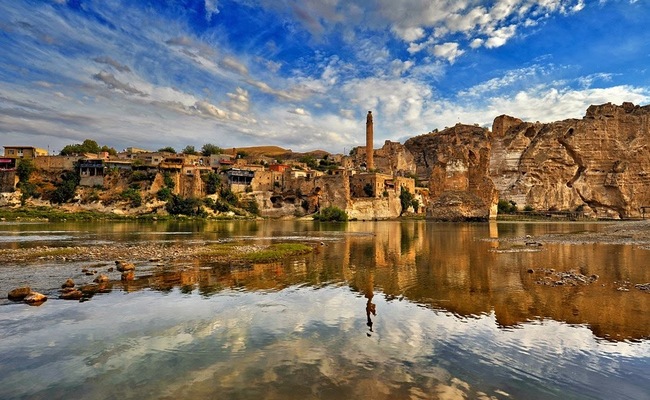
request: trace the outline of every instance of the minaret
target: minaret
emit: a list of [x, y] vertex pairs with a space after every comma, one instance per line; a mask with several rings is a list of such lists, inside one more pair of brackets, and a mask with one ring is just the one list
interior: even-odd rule
[[373, 129], [373, 121], [372, 112], [368, 111], [367, 117], [366, 128], [366, 162], [367, 170], [369, 171], [374, 169], [374, 159], [373, 138], [374, 134]]

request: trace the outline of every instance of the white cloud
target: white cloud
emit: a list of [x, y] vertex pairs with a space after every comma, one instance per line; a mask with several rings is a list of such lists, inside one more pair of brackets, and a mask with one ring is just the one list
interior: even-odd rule
[[206, 14], [206, 18], [209, 22], [212, 19], [213, 15], [220, 13], [219, 8], [219, 1], [217, 0], [205, 0], [204, 5], [205, 3]]
[[448, 42], [443, 44], [435, 45], [433, 48], [432, 53], [436, 56], [445, 59], [450, 63], [454, 63], [455, 59], [464, 53], [464, 50], [460, 50], [458, 43]]
[[305, 109], [301, 108], [296, 108], [294, 109], [288, 110], [288, 112], [294, 114], [304, 116], [309, 115], [309, 114]]
[[243, 64], [234, 58], [229, 56], [220, 61], [219, 64], [222, 67], [235, 72], [241, 75], [245, 76], [249, 75], [248, 68]]

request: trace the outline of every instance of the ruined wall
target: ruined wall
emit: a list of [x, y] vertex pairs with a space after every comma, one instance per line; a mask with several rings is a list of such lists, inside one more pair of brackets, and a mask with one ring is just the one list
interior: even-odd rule
[[[501, 198], [515, 201], [519, 207], [529, 206], [536, 210], [583, 210], [589, 215], [597, 217], [620, 218], [641, 217], [640, 207], [650, 204], [650, 106], [641, 107], [628, 103], [618, 106], [608, 103], [589, 107], [583, 120], [573, 119], [546, 124], [520, 122], [510, 126], [503, 136], [494, 135], [492, 141], [493, 152], [490, 164], [490, 176], [495, 184]], [[503, 125], [503, 117], [496, 117], [495, 126]]]
[[414, 137], [406, 141], [404, 146], [413, 155], [417, 170], [417, 174], [421, 180], [428, 182], [429, 196], [427, 210], [427, 216], [434, 219], [449, 220], [463, 220], [486, 219], [495, 217], [498, 197], [495, 187], [488, 175], [489, 171], [491, 146], [489, 133], [486, 129], [475, 126], [458, 124], [442, 131]]
[[[411, 153], [401, 144], [397, 142], [393, 142], [386, 140], [381, 149], [374, 150], [374, 169], [379, 172], [387, 174], [404, 174], [415, 173], [416, 169], [415, 161]], [[365, 147], [358, 147], [352, 150], [351, 157], [345, 157], [342, 165], [347, 168], [360, 165], [366, 162], [366, 151]]]

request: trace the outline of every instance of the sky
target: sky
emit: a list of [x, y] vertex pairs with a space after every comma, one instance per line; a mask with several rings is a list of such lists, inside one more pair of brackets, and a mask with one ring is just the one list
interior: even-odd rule
[[548, 122], [583, 117], [589, 104], [632, 102], [641, 106], [650, 103], [650, 53], [650, 0], [149, 0], [0, 0], [0, 146], [19, 145], [41, 147], [57, 154], [64, 146], [91, 139], [119, 150], [132, 147], [154, 150], [169, 146], [179, 151], [189, 144], [199, 150], [206, 142], [225, 148], [272, 145], [301, 152], [319, 149], [342, 154], [365, 143], [366, 112], [373, 110], [375, 148], [381, 147], [386, 140], [403, 142], [409, 138], [460, 123], [490, 127], [495, 117], [504, 113], [528, 121]]

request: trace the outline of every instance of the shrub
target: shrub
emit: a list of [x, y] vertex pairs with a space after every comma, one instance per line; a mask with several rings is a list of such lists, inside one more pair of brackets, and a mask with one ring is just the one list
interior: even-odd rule
[[133, 171], [130, 176], [129, 178], [129, 182], [134, 183], [132, 182], [150, 181], [151, 177], [147, 172], [143, 171]]
[[259, 207], [257, 201], [254, 199], [248, 199], [246, 204], [245, 206], [245, 210], [254, 215], [259, 215], [260, 213]]
[[401, 210], [400, 215], [404, 213], [413, 203], [414, 197], [406, 188], [402, 188], [400, 192], [400, 196]]
[[218, 189], [221, 184], [221, 178], [216, 172], [210, 172], [202, 176], [203, 181], [205, 182], [207, 194], [213, 194], [217, 193]]
[[346, 212], [339, 208], [334, 206], [330, 206], [323, 209], [318, 213], [313, 216], [314, 220], [324, 222], [328, 221], [337, 222], [344, 222], [348, 220], [348, 216]]
[[123, 199], [128, 200], [131, 207], [138, 207], [142, 205], [142, 197], [140, 191], [136, 189], [130, 188], [123, 191], [120, 196]]
[[517, 210], [516, 204], [514, 201], [510, 201], [501, 199], [498, 202], [498, 213], [502, 213], [509, 214], [515, 213]]
[[29, 159], [21, 159], [16, 169], [16, 172], [21, 183], [25, 183], [29, 181], [30, 177], [33, 172], [35, 168], [32, 161]]
[[172, 190], [168, 187], [164, 187], [159, 190], [156, 194], [157, 199], [162, 201], [166, 201], [170, 199], [172, 195]]
[[523, 210], [526, 212], [530, 212], [534, 211], [533, 207], [530, 205], [526, 205]]
[[166, 171], [163, 175], [163, 181], [166, 187], [172, 189], [175, 187], [175, 183], [170, 173]]
[[184, 199], [177, 195], [172, 195], [166, 205], [166, 209], [169, 214], [174, 215], [178, 215], [180, 214], [190, 216], [205, 216], [205, 212], [201, 208], [201, 200], [194, 198], [190, 198]]
[[51, 193], [51, 201], [54, 203], [61, 204], [66, 202], [74, 198], [76, 187], [78, 186], [80, 178], [75, 171], [66, 171], [61, 175], [62, 181], [56, 185], [56, 189]]

